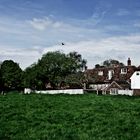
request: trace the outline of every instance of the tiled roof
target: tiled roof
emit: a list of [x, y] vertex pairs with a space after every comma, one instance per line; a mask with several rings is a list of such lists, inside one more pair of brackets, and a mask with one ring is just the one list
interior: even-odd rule
[[[88, 69], [84, 72], [85, 76], [85, 77], [89, 83], [106, 83], [110, 82], [111, 83], [113, 81], [118, 81], [116, 82], [123, 81], [130, 81], [130, 79], [131, 75], [138, 69], [134, 66], [119, 66], [115, 67], [104, 67], [100, 68]], [[111, 71], [111, 76], [109, 79], [109, 71]]]

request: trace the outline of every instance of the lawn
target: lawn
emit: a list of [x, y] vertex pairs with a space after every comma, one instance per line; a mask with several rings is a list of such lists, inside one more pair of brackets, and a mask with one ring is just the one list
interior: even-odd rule
[[7, 95], [0, 95], [0, 140], [140, 140], [140, 97], [116, 96], [98, 96], [93, 94], [77, 95], [37, 95], [33, 94], [29, 95], [11, 94]]

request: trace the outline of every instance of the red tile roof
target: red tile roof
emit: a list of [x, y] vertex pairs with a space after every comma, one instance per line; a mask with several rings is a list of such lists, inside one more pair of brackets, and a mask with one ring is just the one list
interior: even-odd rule
[[[130, 81], [130, 79], [131, 75], [138, 69], [134, 66], [118, 66], [116, 67], [104, 67], [100, 68], [88, 69], [84, 72], [85, 77], [88, 83], [109, 83], [107, 82], [111, 83], [112, 81], [116, 81], [120, 82], [121, 81]], [[113, 78], [109, 79], [109, 75], [108, 72], [111, 71], [112, 71], [112, 75], [111, 77]], [[125, 72], [126, 70], [126, 74]], [[100, 75], [99, 73], [100, 71]]]

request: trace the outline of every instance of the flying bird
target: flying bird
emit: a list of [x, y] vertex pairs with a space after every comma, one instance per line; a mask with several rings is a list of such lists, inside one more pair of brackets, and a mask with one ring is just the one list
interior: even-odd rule
[[62, 41], [61, 45], [65, 45]]

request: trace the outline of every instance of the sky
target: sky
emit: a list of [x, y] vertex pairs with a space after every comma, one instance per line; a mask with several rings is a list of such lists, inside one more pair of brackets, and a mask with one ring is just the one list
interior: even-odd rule
[[[34, 63], [38, 61], [42, 56], [44, 54], [50, 51], [61, 51], [67, 53], [75, 51], [81, 54], [83, 58], [87, 60], [88, 68], [93, 68], [95, 64], [99, 64], [108, 59], [115, 59], [120, 61], [126, 64], [128, 57], [130, 57], [133, 65], [140, 66], [140, 0], [0, 0], [0, 61], [8, 60], [11, 59], [18, 63], [22, 69], [24, 69]], [[62, 41], [66, 45], [61, 45]]]

